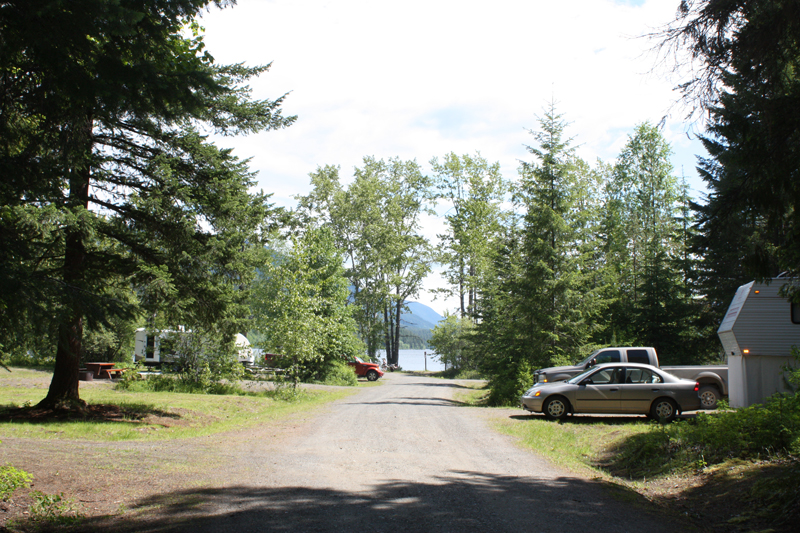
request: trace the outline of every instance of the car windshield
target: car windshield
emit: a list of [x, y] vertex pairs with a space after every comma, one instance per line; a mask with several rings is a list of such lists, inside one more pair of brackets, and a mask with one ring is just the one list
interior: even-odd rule
[[354, 360], [355, 362], [363, 364], [364, 362], [360, 357], [356, 356], [354, 356]]

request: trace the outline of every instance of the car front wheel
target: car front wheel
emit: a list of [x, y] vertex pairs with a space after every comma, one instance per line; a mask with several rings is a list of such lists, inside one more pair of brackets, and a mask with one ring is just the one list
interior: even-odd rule
[[561, 420], [568, 414], [569, 408], [568, 401], [563, 397], [557, 395], [546, 400], [543, 407], [543, 411], [546, 417], [551, 420]]
[[367, 379], [370, 381], [376, 381], [379, 377], [378, 372], [373, 369], [374, 370], [369, 370], [366, 374]]
[[653, 403], [651, 409], [651, 417], [656, 420], [663, 420], [665, 423], [674, 420], [677, 415], [677, 406], [674, 401], [668, 398], [660, 398]]

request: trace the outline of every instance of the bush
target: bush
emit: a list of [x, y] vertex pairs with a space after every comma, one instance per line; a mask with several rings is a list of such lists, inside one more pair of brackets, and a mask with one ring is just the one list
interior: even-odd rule
[[325, 385], [346, 386], [357, 386], [358, 382], [357, 377], [352, 367], [342, 360], [335, 358], [330, 360], [324, 367], [324, 372], [319, 381]]
[[731, 459], [753, 460], [758, 459], [774, 459], [786, 456], [800, 457], [800, 396], [779, 394], [772, 397], [763, 405], [755, 405], [737, 410], [710, 414], [701, 412], [693, 419], [664, 426], [654, 424], [652, 431], [633, 436], [621, 445], [612, 468], [635, 476], [701, 468]]
[[519, 399], [524, 392], [533, 385], [533, 373], [531, 365], [527, 361], [523, 360], [514, 362], [510, 361], [506, 366], [502, 367], [500, 374], [492, 376], [489, 383], [490, 393], [487, 399], [487, 403], [492, 406], [513, 406], [519, 404]]
[[154, 374], [146, 376], [142, 376], [136, 372], [129, 372], [125, 374], [135, 374], [139, 378], [125, 378], [118, 383], [116, 388], [133, 392], [172, 392], [177, 393], [231, 395], [243, 394], [242, 390], [237, 384], [207, 379], [200, 380], [192, 379], [186, 379], [182, 374]]
[[0, 467], [0, 501], [7, 501], [17, 489], [27, 486], [32, 479], [32, 475], [7, 464], [4, 466]]
[[38, 491], [35, 491], [30, 494], [35, 499], [30, 508], [30, 513], [33, 520], [37, 522], [44, 522], [54, 525], [70, 525], [80, 521], [82, 517], [76, 505], [72, 500], [65, 498], [63, 494], [53, 495], [46, 494]]

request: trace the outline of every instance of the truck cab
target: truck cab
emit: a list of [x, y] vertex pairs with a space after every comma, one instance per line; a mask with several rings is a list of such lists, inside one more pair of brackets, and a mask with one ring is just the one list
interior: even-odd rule
[[658, 359], [655, 349], [650, 347], [612, 347], [595, 350], [585, 359], [576, 365], [546, 368], [538, 370], [534, 373], [535, 381], [541, 383], [566, 380], [598, 364], [624, 362], [642, 363], [658, 367]]

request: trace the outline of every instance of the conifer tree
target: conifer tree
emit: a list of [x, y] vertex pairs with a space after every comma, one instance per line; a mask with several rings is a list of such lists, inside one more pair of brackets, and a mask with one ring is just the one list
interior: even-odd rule
[[[251, 100], [246, 82], [268, 68], [217, 64], [206, 51], [195, 18], [209, 0], [73, 0], [17, 0], [0, 4], [0, 140], [0, 166], [3, 174], [1, 222], [3, 245], [0, 317], [3, 329], [14, 328], [18, 316], [57, 324], [55, 371], [49, 391], [41, 406], [79, 405], [78, 372], [85, 323], [109, 323], [109, 317], [135, 314], [145, 307], [150, 315], [156, 310], [175, 324], [217, 327], [231, 339], [247, 312], [242, 293], [253, 266], [248, 261], [258, 242], [258, 229], [270, 212], [266, 196], [247, 193], [254, 180], [245, 163], [207, 141], [208, 131], [229, 135], [286, 127], [294, 120], [280, 115], [281, 100]], [[137, 290], [140, 308], [114, 295], [133, 286]], [[217, 6], [235, 3], [219, 0]]]

